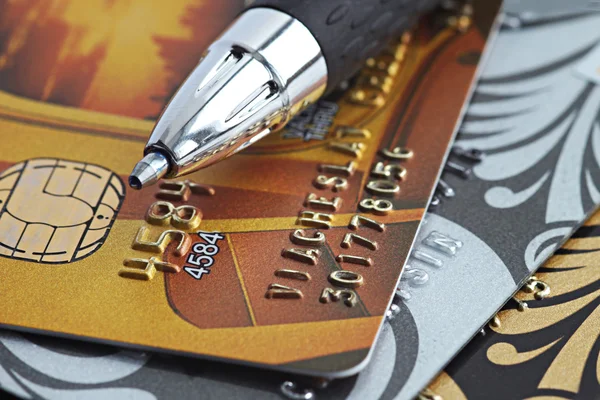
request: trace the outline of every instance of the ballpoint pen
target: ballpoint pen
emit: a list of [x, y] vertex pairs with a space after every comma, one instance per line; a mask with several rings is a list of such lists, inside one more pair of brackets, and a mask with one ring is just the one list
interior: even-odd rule
[[208, 166], [244, 149], [270, 133], [281, 129], [294, 115], [337, 87], [339, 83], [349, 78], [360, 69], [366, 59], [378, 53], [392, 39], [408, 28], [415, 16], [434, 7], [440, 0], [257, 0], [236, 19], [206, 51], [199, 63], [178, 90], [159, 118], [146, 145], [143, 158], [134, 168], [129, 179], [129, 185], [136, 190], [153, 184], [162, 178], [174, 178]]

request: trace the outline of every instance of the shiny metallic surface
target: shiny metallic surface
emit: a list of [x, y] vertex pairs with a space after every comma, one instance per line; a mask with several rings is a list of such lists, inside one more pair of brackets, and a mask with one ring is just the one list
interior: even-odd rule
[[308, 388], [306, 389], [299, 389], [297, 384], [291, 381], [285, 381], [280, 387], [281, 392], [286, 398], [294, 400], [311, 400], [315, 398], [314, 390]]
[[157, 150], [168, 156], [170, 166], [167, 177], [180, 176], [210, 165], [247, 147], [266, 135], [283, 127], [293, 115], [318, 99], [324, 93], [327, 83], [327, 66], [317, 41], [302, 23], [282, 12], [265, 8], [255, 8], [245, 12], [212, 44], [199, 64], [187, 79], [165, 109], [154, 128], [145, 150], [146, 155]]
[[158, 152], [150, 152], [139, 162], [135, 166], [129, 178], [129, 186], [134, 189], [139, 190], [144, 187], [149, 186], [157, 182], [161, 178], [167, 174], [169, 169], [169, 162], [165, 156]]

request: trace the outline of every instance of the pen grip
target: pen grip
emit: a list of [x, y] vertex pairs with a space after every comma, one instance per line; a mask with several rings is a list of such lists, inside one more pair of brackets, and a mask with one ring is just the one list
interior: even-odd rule
[[[409, 28], [417, 16], [435, 7], [441, 1], [437, 0], [256, 0], [251, 4], [250, 8], [261, 7], [273, 8], [292, 16], [304, 24], [311, 32], [318, 42], [326, 60], [328, 71], [327, 92], [331, 92], [338, 84], [354, 75], [363, 65], [365, 60], [381, 51], [390, 40]], [[301, 42], [296, 46], [302, 46]]]

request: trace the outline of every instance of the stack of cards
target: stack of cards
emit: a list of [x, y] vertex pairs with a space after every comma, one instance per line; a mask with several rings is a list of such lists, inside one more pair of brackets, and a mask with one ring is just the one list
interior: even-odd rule
[[[492, 0], [448, 4], [424, 18], [366, 66], [347, 86], [303, 112], [282, 133], [270, 135], [240, 154], [205, 170], [134, 193], [124, 183], [162, 107], [217, 33], [244, 7], [241, 1], [200, 2], [181, 0], [169, 5], [136, 1], [23, 1], [0, 3], [0, 290], [2, 301], [0, 343], [0, 387], [24, 399], [101, 398], [262, 398], [321, 399], [503, 398], [595, 396], [599, 393], [600, 280], [594, 260], [600, 218], [591, 216], [600, 202], [600, 17], [586, 1], [571, 7], [524, 2]], [[455, 358], [427, 390], [426, 386]], [[557, 255], [532, 276], [555, 251]]]

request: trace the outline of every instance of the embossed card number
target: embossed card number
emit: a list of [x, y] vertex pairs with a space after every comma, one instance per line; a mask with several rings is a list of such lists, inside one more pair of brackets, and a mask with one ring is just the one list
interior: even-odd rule
[[[202, 221], [202, 211], [196, 207], [189, 205], [176, 206], [170, 202], [161, 200], [151, 204], [144, 218], [149, 225], [178, 228], [165, 230], [159, 233], [157, 239], [152, 239], [149, 227], [141, 225], [131, 246], [135, 250], [163, 255], [171, 241], [177, 244], [174, 253], [177, 257], [188, 253], [191, 247], [194, 252], [188, 257], [188, 261], [201, 268], [187, 267], [183, 269], [197, 280], [205, 273], [211, 273], [208, 269], [214, 262], [212, 255], [217, 254], [219, 250], [215, 243], [223, 236], [200, 231], [199, 236], [208, 242], [208, 245], [199, 243], [193, 245], [188, 231], [196, 229]], [[177, 273], [181, 271], [181, 267], [172, 263], [161, 261], [157, 258], [153, 257], [149, 259], [135, 258], [128, 258], [123, 261], [123, 267], [119, 270], [118, 275], [125, 278], [149, 281], [154, 278], [157, 270], [169, 273]], [[211, 187], [197, 184], [191, 181], [187, 180], [180, 182], [164, 182], [159, 185], [160, 191], [154, 195], [158, 198], [182, 201], [187, 200], [191, 194], [214, 195], [215, 191]], [[214, 250], [206, 248], [206, 246], [214, 246]]]

